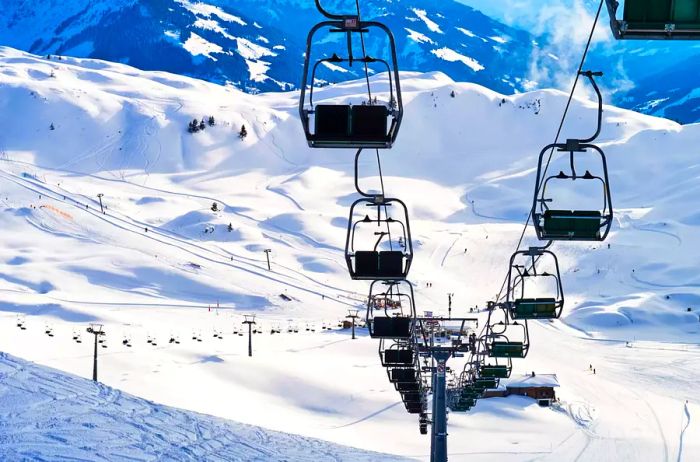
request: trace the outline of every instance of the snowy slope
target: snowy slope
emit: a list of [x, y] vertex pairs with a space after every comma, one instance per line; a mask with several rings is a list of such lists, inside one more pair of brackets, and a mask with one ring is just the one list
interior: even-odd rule
[[[73, 342], [71, 336], [95, 319], [106, 324], [108, 348], [101, 351], [101, 381], [158, 402], [265, 427], [387, 453], [425, 459], [428, 439], [418, 437], [415, 419], [405, 414], [376, 357], [376, 343], [365, 336], [352, 342], [347, 331], [322, 331], [318, 326], [334, 324], [366, 297], [366, 284], [349, 281], [342, 257], [347, 210], [352, 198], [352, 156], [342, 151], [308, 150], [300, 130], [295, 93], [253, 95], [171, 74], [144, 72], [122, 65], [90, 60], [50, 61], [5, 48], [0, 53], [0, 138], [4, 245], [0, 252], [1, 294], [0, 350], [87, 377], [90, 372], [90, 344]], [[609, 156], [616, 217], [609, 247], [583, 244], [557, 245], [568, 303], [562, 321], [534, 324], [531, 356], [516, 365], [516, 372], [558, 373], [562, 406], [548, 411], [525, 399], [486, 400], [469, 415], [450, 414], [451, 453], [481, 460], [598, 460], [613, 447], [618, 460], [692, 460], [697, 457], [696, 394], [700, 292], [695, 275], [697, 239], [696, 158], [700, 125], [683, 125], [607, 106], [601, 142]], [[406, 118], [394, 151], [381, 153], [387, 191], [409, 203], [417, 253], [410, 277], [416, 283], [418, 310], [444, 311], [448, 292], [456, 292], [454, 315], [495, 296], [531, 201], [536, 154], [551, 140], [567, 96], [557, 91], [541, 91], [507, 97], [473, 84], [456, 83], [441, 73], [404, 75]], [[576, 99], [564, 136], [588, 134], [594, 121], [595, 104]], [[246, 358], [246, 339], [235, 334], [244, 313], [255, 312], [266, 333], [255, 337], [255, 358]], [[355, 101], [363, 97], [363, 81], [319, 89], [318, 100], [350, 94]], [[218, 124], [194, 135], [186, 132], [189, 120], [214, 114]], [[361, 163], [368, 187], [378, 187], [374, 159], [370, 155]], [[269, 335], [271, 326], [299, 326], [299, 334]], [[266, 271], [265, 248], [272, 248], [272, 271]], [[244, 123], [250, 136], [240, 141], [236, 133]], [[104, 194], [105, 214], [99, 213], [98, 193]], [[592, 362], [599, 369], [595, 378], [587, 369]], [[28, 330], [15, 327], [18, 313]], [[385, 75], [373, 80], [386, 87]]]
[[137, 398], [100, 384], [26, 362], [0, 352], [0, 426], [2, 430], [0, 454], [4, 460], [86, 460], [237, 461], [267, 461], [274, 460], [297, 461], [362, 461], [387, 461], [400, 459], [325, 443], [317, 440], [267, 431], [260, 428], [227, 422], [220, 419], [167, 407]]

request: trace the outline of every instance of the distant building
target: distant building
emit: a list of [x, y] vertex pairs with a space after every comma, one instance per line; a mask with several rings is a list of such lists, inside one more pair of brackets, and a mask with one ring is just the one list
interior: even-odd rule
[[540, 405], [547, 406], [556, 399], [555, 389], [560, 386], [556, 374], [537, 374], [533, 373], [522, 376], [509, 379], [504, 384], [508, 395], [516, 395], [527, 396], [536, 400]]
[[518, 377], [513, 377], [509, 379], [502, 379], [498, 388], [486, 390], [482, 398], [504, 397], [515, 395], [526, 396], [537, 400], [540, 405], [547, 406], [551, 404], [556, 398], [554, 389], [560, 386], [557, 378], [555, 374], [536, 374], [532, 373]]

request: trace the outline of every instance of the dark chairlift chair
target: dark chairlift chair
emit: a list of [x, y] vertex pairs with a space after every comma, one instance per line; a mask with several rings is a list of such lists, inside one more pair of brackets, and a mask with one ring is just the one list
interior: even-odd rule
[[[403, 111], [396, 46], [392, 32], [384, 24], [374, 21], [363, 21], [357, 13], [350, 15], [331, 14], [322, 7], [319, 0], [315, 0], [317, 8], [328, 20], [321, 22], [312, 28], [308, 35], [299, 106], [299, 111], [308, 144], [313, 148], [369, 148], [384, 149], [391, 148], [398, 133], [403, 115]], [[318, 66], [323, 63], [336, 65], [346, 63], [351, 67], [355, 62], [367, 67], [374, 64], [379, 64], [388, 71], [390, 97], [388, 104], [375, 104], [371, 100], [362, 105], [336, 104], [327, 103], [314, 105], [313, 92]], [[380, 30], [387, 38], [391, 56], [390, 62], [365, 55], [358, 58], [353, 55], [352, 38], [359, 36], [363, 39], [373, 30]], [[346, 38], [348, 58], [342, 58], [335, 53], [330, 57], [316, 59], [312, 67], [312, 47], [316, 33], [324, 29], [331, 33], [345, 34]], [[306, 102], [307, 88], [310, 84], [308, 107]], [[313, 115], [313, 131], [311, 120]]]
[[385, 347], [385, 342], [382, 338], [379, 345], [379, 352], [380, 358], [384, 367], [414, 367], [416, 360], [416, 352], [414, 346], [404, 341], [393, 343], [389, 347]]
[[[366, 317], [369, 333], [372, 338], [389, 339], [410, 339], [413, 333], [415, 314], [413, 286], [407, 281], [373, 281], [370, 287]], [[383, 292], [377, 293], [378, 284], [382, 284], [387, 287]], [[382, 313], [381, 317], [378, 312]]]
[[[352, 204], [349, 216], [345, 252], [348, 269], [352, 279], [357, 280], [403, 280], [407, 277], [413, 257], [410, 226], [408, 218], [408, 211], [404, 202], [398, 199], [386, 198], [378, 196], [360, 198]], [[369, 243], [356, 243], [356, 235], [363, 230], [367, 232], [372, 231], [376, 241]], [[369, 208], [363, 216], [357, 215], [358, 209], [363, 206]], [[398, 208], [396, 219], [390, 212], [391, 207]], [[381, 243], [388, 243], [388, 250], [380, 250]], [[399, 235], [392, 235], [391, 229], [400, 229]]]

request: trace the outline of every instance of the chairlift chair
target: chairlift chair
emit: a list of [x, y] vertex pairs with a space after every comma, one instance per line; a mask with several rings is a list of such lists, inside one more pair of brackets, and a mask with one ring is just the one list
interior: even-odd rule
[[[403, 116], [403, 111], [396, 46], [392, 32], [384, 24], [374, 21], [362, 21], [358, 13], [351, 15], [330, 14], [321, 6], [320, 0], [316, 0], [317, 9], [328, 19], [312, 27], [308, 35], [299, 106], [299, 112], [308, 145], [313, 148], [352, 148], [356, 149], [369, 148], [384, 149], [391, 148], [397, 136]], [[366, 104], [355, 105], [326, 102], [314, 105], [313, 94], [318, 66], [322, 64], [337, 66], [344, 64], [352, 65], [359, 62], [362, 66], [380, 65], [387, 69], [389, 81], [389, 104], [375, 104], [371, 100]], [[360, 57], [354, 56], [352, 42], [353, 37], [360, 37], [364, 42], [364, 36], [377, 29], [387, 36], [391, 57], [389, 61], [372, 57], [363, 53]], [[331, 57], [313, 58], [312, 52], [315, 36], [320, 30], [326, 30], [330, 33], [346, 34], [347, 57], [341, 57], [335, 53]], [[310, 89], [307, 102], [307, 86]]]
[[409, 367], [415, 365], [416, 355], [415, 348], [407, 343], [394, 343], [387, 348], [385, 348], [384, 339], [381, 339], [379, 349], [381, 362], [383, 367]]
[[[408, 339], [412, 336], [415, 317], [414, 294], [412, 285], [407, 281], [373, 281], [370, 287], [366, 316], [366, 320], [369, 330], [370, 337], [374, 338], [397, 339]], [[397, 313], [389, 313], [388, 309], [389, 305], [401, 306], [401, 311]], [[382, 293], [378, 291], [379, 284], [384, 285], [385, 289]], [[384, 309], [376, 310], [377, 305], [382, 305]], [[380, 304], [375, 303], [377, 299], [384, 301]], [[384, 314], [379, 316], [378, 311]]]
[[[603, 73], [581, 72], [591, 83], [598, 97], [598, 106], [597, 129], [592, 137], [585, 139], [569, 139], [564, 143], [556, 143], [548, 145], [540, 152], [532, 210], [533, 223], [538, 239], [546, 241], [566, 240], [571, 241], [601, 241], [605, 240], [612, 226], [613, 214], [612, 199], [610, 189], [606, 156], [602, 149], [593, 143], [600, 133], [602, 124], [602, 95], [594, 79]], [[602, 196], [602, 203], [598, 210], [573, 210], [556, 207], [556, 198], [548, 196], [550, 186], [567, 182], [573, 185], [582, 182], [594, 182], [600, 185]], [[547, 171], [551, 158], [545, 155], [552, 151], [568, 153], [570, 168], [568, 172], [561, 171], [555, 174], [548, 174]], [[600, 159], [601, 173], [596, 175], [587, 170], [583, 174], [576, 169], [577, 159], [590, 155]]]
[[414, 368], [407, 368], [388, 368], [387, 373], [389, 377], [389, 381], [392, 383], [397, 383], [416, 382], [419, 378]]
[[[511, 256], [508, 277], [508, 283], [506, 295], [506, 305], [512, 320], [543, 319], [550, 319], [559, 318], [563, 310], [564, 298], [560, 271], [557, 257], [554, 253], [544, 248], [533, 247], [527, 250], [519, 250]], [[554, 283], [552, 297], [529, 296], [531, 284], [539, 280], [545, 282], [550, 281]], [[545, 271], [541, 267], [545, 265]]]
[[509, 357], [508, 360], [508, 364], [485, 364], [481, 366], [480, 371], [480, 376], [486, 378], [497, 378], [501, 379], [505, 378], [509, 378], [512, 370], [512, 363]]
[[[408, 210], [404, 202], [398, 199], [384, 197], [375, 195], [358, 199], [351, 206], [348, 223], [345, 251], [346, 261], [351, 278], [355, 280], [403, 280], [407, 277], [413, 258], [413, 252], [410, 227], [408, 216]], [[394, 241], [400, 236], [407, 245], [401, 247]], [[373, 239], [369, 242], [358, 242], [368, 240]], [[364, 239], [358, 238], [362, 234]]]
[[488, 356], [492, 358], [525, 358], [529, 350], [529, 330], [527, 326], [527, 321], [520, 322], [516, 321], [511, 324], [500, 323], [495, 326], [490, 326], [490, 331], [487, 336], [486, 341], [486, 345]]
[[616, 39], [671, 40], [700, 40], [700, 0], [625, 0], [622, 19], [617, 19], [617, 14], [620, 4], [619, 0], [606, 0], [607, 6], [610, 16], [611, 28]]

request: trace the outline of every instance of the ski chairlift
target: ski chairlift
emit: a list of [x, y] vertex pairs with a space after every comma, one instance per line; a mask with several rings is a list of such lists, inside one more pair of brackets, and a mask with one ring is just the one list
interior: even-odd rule
[[26, 318], [23, 316], [17, 316], [16, 325], [20, 330], [25, 330], [27, 329], [25, 323], [26, 325]]
[[510, 377], [512, 370], [512, 361], [510, 358], [506, 358], [508, 364], [498, 364], [497, 359], [495, 364], [490, 363], [481, 365], [479, 373], [481, 377], [488, 378], [497, 378], [501, 379]]
[[[411, 240], [411, 234], [407, 208], [404, 202], [398, 199], [384, 197], [380, 195], [373, 195], [360, 198], [352, 204], [349, 216], [345, 251], [346, 261], [350, 275], [353, 280], [403, 280], [407, 277], [413, 258], [413, 250]], [[407, 245], [400, 248], [394, 241], [398, 236], [402, 236]], [[395, 214], [400, 218], [395, 218], [389, 211], [393, 207], [399, 211]], [[363, 209], [364, 206], [370, 209], [376, 208], [376, 211]], [[372, 246], [371, 240], [376, 239]]]
[[73, 330], [72, 339], [74, 341], [77, 343], [82, 343], [80, 332], [76, 330]]
[[[602, 95], [593, 77], [603, 75], [589, 71], [579, 73], [589, 79], [598, 97], [598, 106], [597, 129], [592, 137], [585, 139], [569, 139], [564, 143], [557, 143], [546, 146], [539, 155], [537, 175], [532, 210], [532, 218], [538, 239], [546, 241], [562, 240], [575, 241], [604, 241], [612, 227], [613, 211], [606, 156], [602, 149], [592, 143], [600, 134], [602, 123]], [[555, 198], [548, 197], [548, 187], [554, 184], [561, 184], [565, 181], [575, 182], [580, 181], [600, 183], [602, 194], [602, 207], [597, 210], [572, 210], [551, 208], [549, 204], [556, 204]], [[551, 158], [545, 159], [546, 152], [555, 150], [559, 152], [569, 152], [570, 172], [561, 171], [557, 174], [548, 175], [546, 170]], [[582, 174], [576, 170], [576, 160], [582, 156], [591, 154], [600, 157], [602, 171], [601, 175], [594, 175], [588, 169]]]
[[401, 393], [402, 401], [404, 404], [406, 409], [409, 414], [424, 414], [426, 409], [426, 402], [425, 393], [421, 390], [419, 391], [412, 391]]
[[515, 321], [511, 324], [502, 321], [495, 325], [489, 327], [489, 331], [486, 338], [486, 348], [489, 357], [494, 358], [526, 358], [530, 346], [529, 339], [529, 332], [526, 319], [521, 322]]
[[413, 367], [416, 363], [417, 356], [415, 346], [406, 341], [402, 341], [394, 342], [387, 347], [384, 339], [381, 339], [379, 345], [379, 354], [383, 367]]
[[[313, 148], [367, 148], [386, 149], [391, 148], [397, 136], [403, 116], [403, 106], [401, 94], [396, 46], [391, 30], [379, 21], [362, 21], [358, 12], [351, 15], [342, 15], [329, 13], [320, 5], [320, 0], [316, 0], [317, 9], [328, 19], [314, 26], [308, 34], [299, 105], [299, 112], [308, 145]], [[376, 104], [371, 100], [366, 104], [341, 104], [335, 103], [314, 104], [313, 94], [318, 65], [337, 66], [346, 63], [349, 67], [358, 62], [367, 69], [370, 65], [378, 65], [388, 70], [389, 88], [389, 103]], [[347, 57], [344, 58], [335, 53], [331, 56], [315, 60], [312, 67], [312, 47], [316, 33], [323, 29], [332, 34], [338, 33], [346, 35]], [[372, 57], [362, 52], [363, 56], [357, 58], [353, 53], [353, 37], [360, 37], [364, 45], [364, 37], [373, 30], [378, 30], [384, 33], [388, 39], [389, 49], [391, 56], [389, 61]], [[307, 106], [307, 85], [310, 89]], [[311, 120], [313, 116], [313, 131]]]
[[427, 428], [428, 424], [428, 420], [427, 415], [422, 413], [419, 418], [419, 431], [421, 435], [426, 435], [428, 432]]
[[[371, 338], [390, 339], [408, 339], [412, 337], [415, 318], [414, 294], [412, 284], [407, 281], [373, 281], [370, 286], [369, 302], [367, 309], [366, 320]], [[372, 301], [379, 298], [385, 300], [383, 312], [384, 316], [377, 316]], [[399, 304], [404, 307], [400, 313], [389, 313], [386, 306], [390, 304]], [[376, 289], [378, 283], [383, 284], [387, 288], [382, 292], [377, 294]]]
[[415, 382], [419, 380], [420, 378], [415, 369], [416, 368], [396, 367], [394, 368], [387, 368], [387, 374], [389, 378], [390, 383], [394, 384], [397, 383], [406, 383]]
[[[519, 250], [511, 256], [508, 277], [508, 283], [506, 295], [506, 305], [512, 320], [545, 319], [559, 318], [563, 310], [564, 302], [564, 297], [560, 272], [557, 258], [554, 253], [541, 247], [531, 247], [527, 250]], [[527, 295], [533, 292], [529, 289], [538, 282], [553, 283], [554, 287], [549, 286], [546, 289], [554, 292], [551, 297], [532, 297]], [[537, 270], [538, 263], [542, 266], [546, 266], [550, 271]]]
[[122, 341], [122, 345], [126, 346], [127, 347], [131, 348], [131, 341], [129, 337], [124, 337]]
[[618, 0], [606, 0], [611, 22], [611, 28], [616, 39], [671, 40], [700, 40], [700, 0], [625, 0], [622, 20], [617, 20], [617, 14], [620, 4]]

